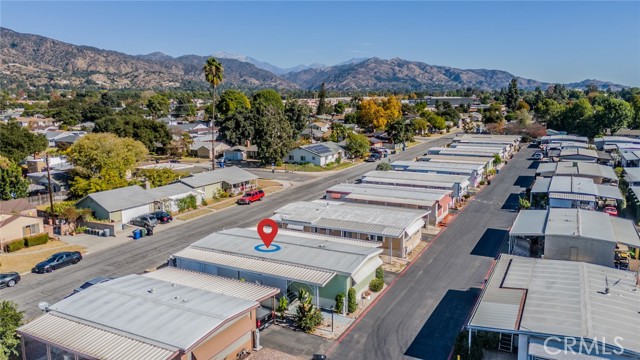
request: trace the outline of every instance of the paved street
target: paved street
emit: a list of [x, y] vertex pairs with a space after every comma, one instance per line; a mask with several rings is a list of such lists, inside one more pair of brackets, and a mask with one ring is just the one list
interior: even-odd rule
[[[53, 303], [60, 300], [85, 281], [96, 276], [120, 276], [133, 273], [140, 273], [147, 269], [155, 267], [165, 262], [169, 255], [185, 247], [189, 244], [213, 232], [228, 228], [253, 226], [260, 220], [271, 215], [275, 209], [294, 201], [319, 199], [325, 189], [336, 183], [354, 180], [362, 174], [375, 168], [376, 163], [365, 163], [330, 175], [306, 182], [301, 186], [295, 186], [267, 197], [264, 201], [241, 207], [235, 206], [213, 214], [203, 216], [182, 226], [174, 227], [153, 236], [88, 255], [79, 264], [58, 270], [50, 274], [28, 274], [16, 287], [2, 290], [1, 295], [3, 300], [11, 300], [17, 302], [22, 310], [26, 311], [26, 317], [31, 318], [40, 314], [37, 305], [41, 300]], [[427, 148], [448, 143], [453, 135], [447, 137], [434, 139], [411, 148], [403, 153], [393, 156], [391, 160], [409, 160], [425, 152]]]
[[527, 158], [533, 154], [533, 149], [525, 148], [503, 168], [492, 184], [485, 189], [408, 269], [387, 292], [351, 330], [339, 343], [320, 345], [330, 347], [329, 357], [336, 359], [406, 359], [413, 358], [435, 360], [447, 360], [456, 336], [463, 325], [474, 303], [486, 274], [499, 250], [516, 215], [513, 211], [517, 205], [517, 194], [523, 190], [520, 186], [529, 182], [534, 173]]

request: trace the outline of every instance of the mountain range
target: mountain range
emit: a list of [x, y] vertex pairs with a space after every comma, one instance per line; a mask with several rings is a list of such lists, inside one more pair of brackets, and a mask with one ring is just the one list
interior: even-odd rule
[[[58, 88], [81, 87], [155, 89], [207, 89], [201, 68], [209, 56], [189, 55], [174, 57], [158, 52], [142, 55], [130, 55], [120, 52], [70, 44], [42, 36], [21, 33], [5, 28], [0, 28], [0, 54], [2, 58], [0, 87], [7, 88], [12, 86], [29, 87], [49, 86]], [[391, 59], [369, 58], [352, 59], [332, 66], [321, 64], [301, 65], [291, 68], [283, 68], [246, 56], [220, 52], [213, 54], [218, 57], [224, 68], [224, 80], [221, 87], [231, 87], [250, 91], [262, 88], [274, 88], [281, 91], [294, 90], [318, 90], [323, 82], [328, 90], [349, 92], [364, 91], [396, 91], [400, 92], [434, 90], [449, 90], [469, 87], [490, 90], [506, 87], [512, 78], [516, 78], [521, 88], [532, 89], [536, 87], [545, 88], [551, 84], [513, 75], [505, 71], [480, 69], [460, 69], [395, 58]], [[585, 80], [565, 85], [571, 88], [583, 88], [591, 84], [603, 88], [620, 89], [625, 86], [597, 80]]]

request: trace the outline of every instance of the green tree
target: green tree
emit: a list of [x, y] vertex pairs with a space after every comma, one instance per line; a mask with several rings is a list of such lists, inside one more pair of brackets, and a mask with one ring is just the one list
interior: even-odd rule
[[280, 163], [291, 148], [293, 144], [293, 129], [281, 110], [269, 105], [265, 106], [260, 102], [256, 109], [254, 143], [258, 149], [258, 154], [259, 158], [263, 164]]
[[555, 117], [564, 110], [564, 106], [552, 99], [544, 99], [537, 104], [534, 108], [535, 117], [537, 121], [543, 124], [548, 124]]
[[23, 324], [23, 313], [19, 311], [16, 303], [9, 301], [0, 301], [0, 360], [7, 360], [11, 358], [17, 358], [18, 354], [18, 347], [20, 344], [20, 340], [17, 334], [17, 328]]
[[412, 128], [413, 126], [414, 131], [421, 135], [424, 135], [426, 131], [427, 131], [429, 127], [429, 123], [423, 118], [414, 118], [411, 122]]
[[167, 185], [181, 178], [189, 175], [189, 172], [181, 172], [177, 171], [167, 168], [155, 169], [157, 168], [149, 168], [147, 169], [140, 169], [136, 172], [136, 176], [142, 180], [143, 179], [150, 182], [149, 183], [152, 188], [163, 186]]
[[321, 88], [319, 93], [319, 97], [317, 109], [316, 114], [319, 115], [325, 114], [328, 110], [326, 102], [326, 95], [325, 84], [324, 81], [321, 85]]
[[166, 153], [169, 145], [172, 139], [171, 135], [166, 124], [162, 122], [135, 116], [112, 116], [96, 121], [94, 131], [96, 133], [112, 133], [124, 138], [127, 137], [137, 140], [143, 143], [147, 149], [153, 152]]
[[105, 107], [114, 108], [120, 107], [122, 106], [121, 102], [116, 95], [112, 92], [105, 92], [101, 95], [100, 100], [100, 104]]
[[499, 102], [495, 102], [490, 104], [489, 108], [483, 111], [483, 121], [485, 124], [496, 123], [501, 123], [504, 121], [504, 117], [502, 113], [502, 106]]
[[334, 113], [339, 114], [343, 114], [345, 110], [346, 106], [343, 102], [340, 101], [335, 104], [333, 109]]
[[245, 94], [241, 91], [232, 89], [228, 89], [222, 93], [218, 102], [216, 105], [216, 109], [221, 116], [226, 116], [233, 113], [237, 111], [245, 110], [249, 110], [251, 108], [251, 104], [249, 100]]
[[517, 109], [517, 105], [519, 100], [519, 93], [517, 81], [515, 78], [512, 78], [508, 87], [508, 89], [506, 95], [506, 105], [509, 110], [514, 111]]
[[600, 131], [600, 133], [604, 133], [609, 129], [612, 135], [632, 121], [634, 115], [633, 110], [630, 104], [623, 100], [614, 98], [607, 96], [596, 104], [594, 114], [593, 113], [594, 122]]
[[302, 330], [309, 333], [314, 331], [318, 325], [322, 323], [323, 319], [322, 312], [312, 304], [312, 296], [304, 289], [300, 289], [298, 297], [300, 304], [297, 306], [295, 320], [297, 326]]
[[361, 158], [365, 156], [369, 152], [370, 144], [368, 138], [364, 135], [351, 132], [347, 134], [346, 145], [347, 150], [350, 155], [357, 158]]
[[298, 101], [292, 100], [288, 100], [284, 109], [284, 113], [292, 128], [294, 132], [293, 138], [297, 139], [302, 131], [307, 127], [308, 121], [311, 111], [311, 109], [306, 105]]
[[82, 121], [90, 121], [94, 122], [99, 119], [109, 116], [113, 116], [114, 112], [112, 108], [103, 106], [99, 103], [95, 103], [86, 107], [82, 110]]
[[0, 154], [16, 163], [20, 162], [30, 155], [42, 152], [47, 148], [48, 142], [44, 135], [37, 135], [32, 133], [27, 129], [14, 122], [10, 122], [7, 124], [0, 123]]
[[[214, 57], [209, 57], [203, 68], [204, 75], [206, 80], [212, 87], [212, 106], [211, 127], [213, 128], [216, 118], [215, 114], [216, 94], [216, 87], [222, 83], [224, 75], [224, 69], [221, 63]], [[216, 151], [215, 144], [215, 132], [211, 130], [212, 136], [211, 135], [212, 145], [212, 170], [215, 170]]]
[[640, 94], [635, 94], [630, 97], [629, 102], [633, 110], [633, 116], [631, 120], [630, 120], [628, 124], [628, 128], [633, 129], [640, 129]]
[[550, 120], [547, 124], [548, 128], [565, 131], [572, 133], [577, 133], [584, 136], [588, 136], [592, 137], [598, 134], [600, 130], [594, 126], [592, 117], [593, 113], [593, 108], [589, 101], [585, 98], [573, 102]]
[[74, 196], [81, 197], [93, 192], [108, 190], [128, 185], [127, 173], [135, 168], [136, 164], [146, 156], [147, 150], [141, 142], [128, 138], [120, 138], [113, 134], [105, 133], [87, 134], [69, 148], [68, 159], [74, 166], [71, 184], [71, 191]]
[[155, 119], [168, 115], [170, 111], [170, 102], [168, 98], [161, 94], [155, 94], [149, 98], [146, 103], [147, 108], [152, 117]]
[[23, 198], [27, 196], [27, 191], [29, 183], [22, 175], [22, 169], [6, 157], [0, 156], [0, 200], [9, 200], [19, 198]]
[[282, 111], [284, 109], [284, 105], [282, 101], [282, 97], [280, 95], [276, 90], [272, 89], [264, 89], [255, 93], [252, 100], [252, 106], [255, 107], [261, 105], [264, 107], [271, 106], [277, 109]]
[[219, 123], [221, 136], [224, 142], [231, 146], [246, 145], [246, 142], [252, 140], [254, 136], [254, 121], [256, 117], [254, 113], [243, 109], [239, 109], [241, 110], [233, 112], [223, 118]]
[[335, 142], [339, 142], [343, 140], [347, 137], [347, 130], [346, 128], [343, 124], [335, 122], [331, 124], [331, 131], [330, 140]]
[[410, 127], [405, 124], [404, 120], [400, 119], [401, 120], [396, 120], [388, 123], [387, 128], [387, 134], [395, 144], [403, 144], [412, 140], [412, 133]]
[[442, 117], [432, 112], [427, 110], [427, 111], [423, 112], [422, 115], [427, 122], [432, 127], [437, 130], [444, 130], [446, 127], [446, 120]]

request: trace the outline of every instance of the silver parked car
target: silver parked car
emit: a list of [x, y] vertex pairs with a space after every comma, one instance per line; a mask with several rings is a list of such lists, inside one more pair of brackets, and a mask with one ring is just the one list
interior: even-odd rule
[[147, 215], [142, 215], [130, 221], [130, 224], [143, 227], [149, 226], [154, 227], [156, 226], [158, 222], [156, 217], [155, 216], [150, 214], [145, 214]]

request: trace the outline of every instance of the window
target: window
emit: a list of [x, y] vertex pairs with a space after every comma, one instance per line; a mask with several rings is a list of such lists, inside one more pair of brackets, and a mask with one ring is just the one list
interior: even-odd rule
[[312, 156], [312, 160], [316, 160], [315, 156]]
[[342, 234], [342, 236], [347, 238], [351, 238], [353, 237], [353, 233], [349, 231], [343, 231]]
[[306, 156], [302, 155], [300, 157], [301, 162], [302, 161], [306, 161]]
[[31, 225], [30, 225], [23, 227], [23, 236], [26, 237], [31, 235], [39, 233], [38, 224], [33, 224]]
[[370, 234], [369, 236], [369, 240], [376, 241], [381, 241], [382, 243], [383, 239], [383, 236], [378, 235], [374, 235]]
[[294, 160], [294, 156], [293, 155], [289, 155], [288, 158], [291, 162], [292, 161]]

